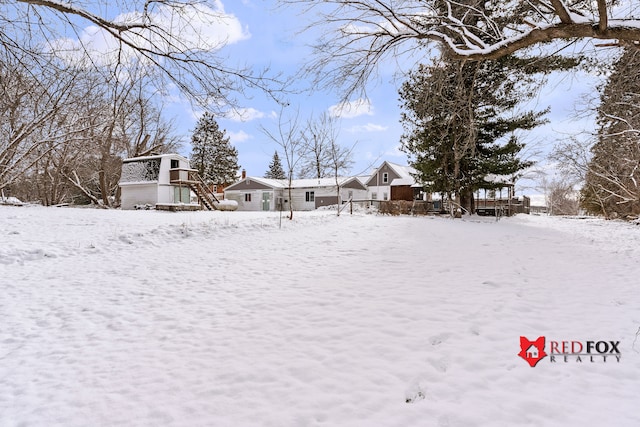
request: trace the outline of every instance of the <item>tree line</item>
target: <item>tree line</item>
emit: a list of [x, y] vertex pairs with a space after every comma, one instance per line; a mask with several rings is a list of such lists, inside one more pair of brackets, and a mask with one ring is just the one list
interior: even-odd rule
[[[592, 144], [568, 146], [556, 157], [582, 178], [581, 205], [591, 212], [615, 217], [639, 214], [638, 191], [637, 54], [640, 43], [640, 27], [633, 13], [639, 2], [542, 0], [522, 2], [392, 1], [280, 0], [285, 5], [319, 11], [319, 20], [308, 25], [311, 30], [323, 29], [313, 58], [305, 68], [318, 87], [339, 88], [345, 100], [357, 92], [363, 92], [384, 59], [408, 52], [422, 59], [412, 70], [400, 92], [405, 130], [400, 143], [426, 184], [473, 210], [473, 189], [485, 184], [486, 174], [516, 174], [529, 164], [518, 156], [523, 147], [515, 131], [530, 129], [544, 121], [544, 110], [513, 114], [519, 100], [526, 100], [551, 70], [568, 71], [580, 63], [582, 52], [562, 58], [552, 54], [584, 38], [596, 39], [623, 52], [611, 67], [598, 110], [598, 133]], [[246, 67], [229, 67], [216, 46], [207, 43], [197, 19], [184, 21], [187, 9], [218, 20], [223, 14], [217, 2], [173, 1], [118, 3], [114, 6], [139, 11], [124, 21], [101, 16], [101, 1], [83, 7], [44, 0], [5, 1], [0, 19], [0, 88], [0, 188], [49, 205], [76, 198], [108, 206], [117, 203], [117, 177], [120, 158], [173, 149], [177, 143], [171, 121], [163, 117], [161, 98], [169, 81], [195, 102], [210, 106], [237, 105], [235, 97], [249, 87], [260, 89], [277, 99], [287, 82]], [[289, 180], [303, 163], [300, 158], [323, 153], [308, 149], [324, 137], [321, 132], [301, 132], [295, 119], [281, 119], [278, 131], [264, 133], [279, 146]], [[70, 62], [64, 28], [79, 33], [79, 22], [94, 25], [115, 42], [107, 63], [83, 45], [77, 62]], [[166, 26], [157, 19], [174, 11], [182, 27]], [[316, 157], [309, 175], [322, 175], [320, 156]]]

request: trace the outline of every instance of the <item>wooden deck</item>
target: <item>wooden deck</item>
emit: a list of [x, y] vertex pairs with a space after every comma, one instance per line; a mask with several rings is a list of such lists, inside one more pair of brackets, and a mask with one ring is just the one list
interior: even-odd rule
[[178, 211], [193, 211], [202, 210], [202, 206], [198, 204], [162, 204], [158, 203], [160, 204], [156, 204], [155, 209], [158, 210], [177, 212]]

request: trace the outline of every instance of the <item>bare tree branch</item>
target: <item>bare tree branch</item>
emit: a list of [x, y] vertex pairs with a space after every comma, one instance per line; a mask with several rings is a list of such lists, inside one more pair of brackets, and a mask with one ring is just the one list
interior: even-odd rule
[[[108, 10], [121, 10], [121, 14], [111, 20], [92, 10], [104, 10], [100, 3], [87, 6], [53, 0], [14, 0], [7, 3], [7, 16], [0, 16], [14, 35], [8, 38], [4, 33], [0, 34], [0, 45], [11, 51], [28, 53], [36, 58], [46, 56], [57, 55], [66, 61], [81, 59], [97, 68], [105, 61], [115, 66], [137, 62], [162, 71], [163, 78], [172, 83], [193, 100], [211, 109], [237, 106], [237, 96], [249, 89], [259, 89], [275, 99], [286, 90], [286, 82], [278, 75], [268, 75], [268, 70], [255, 71], [249, 66], [234, 63], [223, 55], [222, 48], [244, 36], [237, 34], [233, 40], [206, 31], [216, 25], [228, 23], [232, 17], [225, 14], [216, 0], [193, 0], [123, 1], [109, 2]], [[83, 22], [102, 32], [109, 52], [98, 52], [83, 40]], [[84, 51], [80, 57], [72, 50], [78, 47]], [[69, 31], [75, 33], [72, 39], [67, 35]], [[107, 59], [100, 59], [106, 54], [112, 55]], [[22, 43], [15, 42], [16, 36]]]
[[385, 0], [279, 0], [282, 5], [304, 6], [306, 13], [317, 12], [320, 18], [306, 28], [323, 34], [316, 45], [316, 57], [306, 70], [317, 76], [317, 85], [338, 87], [346, 91], [345, 97], [361, 89], [372, 78], [383, 59], [394, 56], [403, 51], [416, 54], [417, 62], [425, 62], [429, 46], [445, 51], [449, 57], [462, 60], [476, 60], [495, 59], [556, 40], [595, 39], [612, 40], [621, 45], [640, 45], [640, 21], [631, 11], [640, 9], [640, 1], [634, 0], [624, 7], [610, 1], [602, 0], [595, 2], [584, 0], [573, 1], [561, 0], [509, 2], [434, 0], [407, 0], [403, 1]]

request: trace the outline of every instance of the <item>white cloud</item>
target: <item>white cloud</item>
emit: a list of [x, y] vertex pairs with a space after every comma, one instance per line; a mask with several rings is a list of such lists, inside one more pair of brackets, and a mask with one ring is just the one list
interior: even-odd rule
[[376, 132], [382, 132], [388, 130], [388, 126], [384, 126], [371, 123], [366, 123], [368, 124], [354, 126], [348, 129], [347, 131], [351, 133]]
[[240, 143], [241, 143], [253, 138], [254, 137], [242, 130], [241, 130], [237, 132], [226, 132], [229, 136], [231, 141], [234, 145]]
[[[174, 8], [163, 5], [159, 6], [146, 17], [140, 12], [134, 11], [121, 14], [113, 20], [117, 23], [136, 23], [145, 20], [160, 29], [152, 33], [147, 30], [141, 30], [122, 33], [124, 37], [132, 43], [145, 48], [169, 52], [177, 50], [181, 52], [198, 51], [213, 51], [249, 38], [250, 34], [233, 14], [227, 14], [221, 2], [215, 0], [212, 7], [199, 3], [178, 8]], [[107, 65], [117, 60], [126, 61], [137, 56], [136, 52], [126, 46], [122, 46], [107, 32], [96, 26], [88, 26], [83, 30], [78, 39], [65, 38], [52, 41], [51, 48], [63, 58], [72, 62], [85, 61], [90, 56], [93, 63], [100, 65]]]
[[332, 117], [353, 118], [364, 115], [373, 115], [373, 107], [368, 99], [360, 99], [353, 101], [349, 101], [340, 103], [329, 107], [329, 112]]
[[253, 108], [238, 108], [240, 109], [235, 109], [227, 113], [226, 118], [238, 122], [246, 122], [258, 119], [265, 117], [265, 113]]

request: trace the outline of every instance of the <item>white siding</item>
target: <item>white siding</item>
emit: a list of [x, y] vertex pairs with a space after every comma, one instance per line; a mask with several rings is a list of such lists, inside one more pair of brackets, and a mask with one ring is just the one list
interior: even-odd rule
[[[237, 201], [238, 205], [238, 210], [243, 211], [258, 211], [262, 210], [262, 196], [263, 190], [248, 190], [244, 191], [236, 190], [230, 191], [225, 191], [225, 199]], [[251, 201], [249, 202], [245, 201], [245, 194], [251, 194]]]
[[[314, 192], [314, 196], [319, 190], [315, 188], [296, 188], [291, 190], [292, 198], [292, 202], [293, 210], [304, 211], [315, 210], [315, 200], [307, 202], [306, 199], [306, 192]], [[288, 199], [288, 192], [289, 191], [285, 190], [285, 199]], [[284, 206], [288, 209], [288, 204]]]
[[372, 199], [373, 197], [372, 198], [373, 193], [377, 193], [377, 197], [376, 200], [381, 201], [385, 200], [384, 199], [383, 197], [386, 192], [387, 196], [387, 199], [390, 199], [391, 193], [391, 187], [389, 186], [370, 186], [368, 190], [368, 199]]
[[153, 206], [158, 202], [157, 186], [155, 182], [147, 184], [123, 185], [121, 192], [121, 209], [134, 209], [134, 205], [142, 205], [149, 204]]

